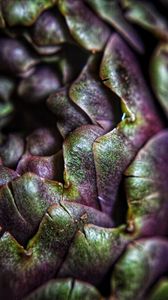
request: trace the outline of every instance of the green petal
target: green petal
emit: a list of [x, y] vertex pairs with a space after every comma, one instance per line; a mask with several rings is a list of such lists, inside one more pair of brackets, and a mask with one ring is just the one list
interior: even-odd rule
[[125, 173], [126, 177], [125, 181], [127, 198], [129, 207], [128, 222], [129, 223], [135, 222], [135, 228], [137, 225], [137, 234], [150, 235], [159, 234], [163, 235], [168, 232], [167, 219], [167, 211], [168, 213], [167, 200], [168, 190], [167, 183], [168, 171], [165, 167], [168, 163], [168, 159], [167, 155], [168, 151], [168, 131], [165, 130], [159, 133], [152, 138], [139, 152], [136, 157], [128, 168]]
[[149, 31], [159, 38], [164, 40], [168, 40], [168, 24], [166, 18], [165, 18], [161, 15], [159, 13], [152, 4], [144, 3], [146, 2], [141, 3], [141, 1], [136, 1], [128, 0], [130, 1], [126, 1], [126, 10], [127, 8], [126, 16], [128, 20], [136, 24]]
[[87, 2], [95, 11], [102, 19], [114, 27], [119, 33], [123, 35], [123, 36], [134, 48], [140, 52], [143, 52], [143, 46], [142, 42], [140, 38], [137, 34], [136, 32], [126, 20], [123, 15], [119, 4], [119, 1], [115, 0], [110, 0], [112, 1], [106, 0], [86, 0]]
[[5, 186], [1, 188], [0, 193], [0, 207], [1, 205], [0, 214], [1, 226], [6, 230], [10, 231], [18, 241], [23, 242], [27, 241], [37, 229], [40, 222], [42, 218], [49, 206], [55, 203], [59, 203], [62, 198], [62, 185], [54, 181], [44, 180], [37, 176], [30, 173], [28, 173], [11, 182], [9, 186]]
[[58, 280], [52, 280], [47, 283], [25, 298], [25, 300], [55, 300], [53, 299], [62, 300], [82, 300], [80, 299], [89, 300], [103, 300], [103, 299], [99, 293], [96, 289], [96, 288], [87, 283], [71, 279]]
[[154, 91], [168, 118], [168, 93], [167, 89], [168, 83], [168, 44], [160, 44], [162, 45], [158, 46], [152, 58], [150, 68], [150, 73], [152, 85]]
[[94, 52], [101, 51], [105, 45], [106, 42], [110, 34], [109, 28], [98, 18], [92, 12], [82, 1], [68, 0], [59, 0], [58, 3], [59, 8], [67, 23], [69, 29], [73, 37], [79, 45], [90, 51]]
[[12, 79], [8, 77], [4, 76], [1, 75], [0, 78], [0, 98], [1, 100], [6, 102], [9, 101], [12, 94], [14, 90], [14, 83]]
[[4, 17], [9, 26], [20, 25], [24, 25], [28, 26], [35, 22], [35, 21], [42, 12], [48, 8], [52, 7], [56, 4], [57, 0], [35, 0], [37, 1], [32, 0], [26, 1], [28, 0], [10, 0], [6, 2], [6, 0], [2, 0], [1, 2], [3, 14]]
[[109, 41], [105, 50], [100, 69], [100, 75], [105, 85], [120, 98], [121, 104], [123, 111], [123, 116], [122, 120], [115, 129], [105, 135], [98, 138], [94, 144], [93, 148], [97, 177], [98, 194], [101, 206], [103, 210], [111, 214], [115, 202], [118, 189], [124, 171], [134, 157], [136, 153], [147, 140], [155, 133], [159, 131], [162, 126], [156, 112], [150, 95], [135, 57], [120, 37], [116, 34], [114, 34]]
[[72, 201], [74, 200], [86, 205], [97, 208], [99, 207], [97, 199], [97, 193], [96, 174], [95, 170], [93, 154], [92, 149], [94, 140], [99, 137], [102, 131], [99, 127], [91, 125], [87, 125], [80, 127], [71, 133], [65, 140], [63, 145], [64, 159], [65, 168], [64, 171], [64, 179], [65, 183], [64, 188], [64, 198]]
[[152, 291], [149, 297], [149, 294], [147, 299], [152, 300], [167, 300], [168, 298], [168, 280], [167, 278], [163, 278], [165, 279], [161, 279], [157, 284], [156, 283], [152, 289]]
[[112, 97], [108, 90], [104, 87], [100, 80], [98, 76], [97, 64], [99, 64], [98, 57], [93, 55], [89, 58], [87, 63], [79, 76], [73, 83], [70, 88], [70, 97], [74, 103], [78, 105], [88, 116], [91, 120], [93, 124], [98, 125], [104, 129], [105, 131], [109, 131], [114, 125], [114, 114], [112, 104]]
[[150, 286], [162, 275], [167, 271], [168, 263], [167, 256], [166, 254], [168, 250], [168, 243], [166, 239], [157, 238], [144, 239], [136, 241], [129, 245], [126, 250], [124, 254], [115, 265], [112, 280], [113, 292], [116, 300], [132, 300], [136, 299], [138, 300], [145, 299], [144, 296]]
[[91, 225], [85, 225], [82, 232], [78, 230], [70, 246], [68, 253], [59, 273], [58, 276], [65, 277], [70, 276], [74, 276], [83, 280], [88, 280], [89, 282], [97, 284], [102, 280], [106, 273], [116, 260], [120, 256], [129, 240], [129, 237], [124, 235], [124, 226], [119, 228], [107, 229]]
[[[33, 290], [52, 278], [57, 274], [62, 267], [69, 248], [77, 233], [84, 228], [87, 221], [93, 222], [97, 219], [96, 223], [102, 224], [106, 222], [107, 216], [104, 215], [102, 222], [100, 216], [96, 216], [96, 213], [92, 211], [86, 206], [84, 210], [80, 205], [74, 209], [74, 205], [72, 205], [70, 210], [70, 204], [63, 203], [60, 205], [54, 205], [50, 207], [41, 222], [37, 232], [29, 242], [26, 248], [24, 248], [7, 232], [3, 234], [0, 240], [0, 266], [3, 271], [0, 275], [0, 288], [3, 293], [4, 299], [14, 299], [18, 298], [22, 299], [29, 291]], [[89, 264], [88, 268], [92, 268], [92, 272], [96, 269], [102, 264], [101, 268], [99, 270], [100, 280], [111, 264], [121, 253], [128, 242], [130, 237], [124, 236], [124, 227], [118, 230], [108, 229], [95, 227], [92, 225], [88, 233], [86, 228], [86, 233], [91, 243], [91, 247], [87, 242], [88, 251], [85, 253], [90, 252], [92, 256], [92, 266]], [[81, 265], [77, 268], [82, 269], [84, 265], [87, 261], [86, 256], [77, 258]], [[101, 261], [99, 260], [103, 255], [102, 251], [108, 244], [108, 248], [106, 251], [107, 259]], [[82, 274], [76, 274], [77, 278], [82, 279]], [[115, 247], [115, 249], [112, 259], [110, 254]], [[94, 248], [98, 249], [96, 253], [94, 253]]]

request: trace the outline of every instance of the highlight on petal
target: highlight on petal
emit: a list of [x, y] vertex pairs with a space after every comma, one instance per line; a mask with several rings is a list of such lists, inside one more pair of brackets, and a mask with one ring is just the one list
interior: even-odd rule
[[26, 74], [31, 74], [35, 65], [39, 62], [39, 59], [33, 54], [31, 52], [21, 41], [10, 38], [3, 37], [5, 38], [0, 38], [0, 45], [1, 43], [0, 52], [0, 70], [3, 71], [8, 72], [9, 74], [13, 73], [12, 74], [20, 76], [26, 76]]
[[0, 103], [0, 128], [4, 127], [10, 120], [12, 115], [14, 111], [14, 107], [12, 103], [8, 102], [5, 103], [1, 102]]
[[134, 29], [125, 18], [120, 7], [119, 2], [118, 0], [114, 0], [110, 1], [106, 0], [86, 0], [86, 1], [93, 9], [98, 15], [98, 16], [111, 25], [128, 41], [128, 43], [141, 53], [144, 51], [144, 47], [142, 41]]
[[60, 11], [65, 18], [67, 24], [71, 34], [78, 44], [90, 51], [95, 52], [101, 51], [104, 47], [110, 35], [110, 29], [82, 2], [84, 1], [68, 0], [58, 0], [58, 6]]
[[19, 174], [13, 170], [4, 166], [1, 164], [2, 162], [0, 161], [0, 187], [7, 184], [14, 179], [20, 176], [19, 175]]
[[159, 13], [152, 4], [153, 3], [147, 3], [140, 1], [133, 1], [131, 0], [127, 1], [123, 0], [126, 4], [125, 3], [126, 11], [126, 18], [130, 21], [138, 25], [154, 34], [155, 36], [167, 41], [168, 39], [168, 23], [166, 19], [160, 14]]
[[2, 6], [0, 2], [0, 28], [4, 28], [5, 26], [5, 21], [3, 17]]
[[24, 298], [24, 300], [44, 300], [55, 299], [59, 298], [59, 300], [79, 300], [83, 299], [92, 300], [103, 300], [97, 289], [93, 286], [87, 283], [72, 279], [68, 278], [70, 279], [67, 279], [51, 280], [35, 291], [31, 293], [28, 297]]
[[28, 0], [13, 0], [5, 1], [7, 0], [2, 0], [1, 3], [2, 10], [5, 20], [9, 26], [20, 25], [24, 25], [28, 26], [35, 22], [39, 15], [45, 10], [55, 5], [57, 1], [58, 0], [35, 0], [37, 1], [32, 0], [26, 1]]
[[5, 102], [9, 101], [13, 92], [15, 87], [14, 82], [10, 77], [4, 76], [1, 75], [0, 78], [0, 101], [1, 99], [4, 103]]
[[168, 92], [167, 88], [168, 84], [168, 44], [160, 44], [155, 51], [151, 60], [150, 70], [150, 74], [152, 86], [156, 96], [160, 102], [164, 111], [165, 111], [166, 116], [168, 117]]

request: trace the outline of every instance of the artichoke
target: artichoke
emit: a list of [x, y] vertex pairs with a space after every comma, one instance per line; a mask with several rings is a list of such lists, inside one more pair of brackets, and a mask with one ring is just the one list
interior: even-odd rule
[[0, 0], [0, 207], [0, 298], [10, 300], [55, 300], [98, 300], [102, 299], [127, 300], [168, 300], [168, 226], [167, 222], [168, 208], [167, 200], [168, 196], [168, 132], [167, 128], [168, 106], [168, 23], [166, 17], [167, 1], [155, 1], [113, 0]]

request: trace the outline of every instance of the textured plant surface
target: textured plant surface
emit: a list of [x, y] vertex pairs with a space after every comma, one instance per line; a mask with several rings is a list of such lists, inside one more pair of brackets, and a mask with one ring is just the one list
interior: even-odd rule
[[0, 271], [0, 299], [19, 300], [104, 300], [168, 300], [168, 182], [168, 130], [166, 129], [168, 113], [168, 23], [166, 18], [168, 7], [167, 1], [102, 0], [0, 0]]

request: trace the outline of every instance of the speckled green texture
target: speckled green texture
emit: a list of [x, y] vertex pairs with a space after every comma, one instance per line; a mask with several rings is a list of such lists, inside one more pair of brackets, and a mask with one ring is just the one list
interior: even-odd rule
[[[86, 125], [82, 126], [74, 131], [65, 139], [63, 147], [64, 159], [64, 179], [65, 183], [64, 190], [64, 199], [74, 200], [87, 205], [98, 208], [99, 206], [97, 199], [97, 194], [96, 175], [94, 163], [94, 159], [92, 149], [94, 140], [102, 134], [102, 130], [98, 127], [93, 125]], [[75, 193], [76, 199], [72, 196], [75, 194], [71, 192], [75, 190], [78, 193]]]
[[98, 125], [103, 128], [105, 132], [111, 130], [114, 126], [114, 117], [112, 96], [110, 92], [104, 87], [100, 80], [99, 76], [97, 75], [98, 71], [97, 64], [99, 64], [99, 60], [97, 56], [93, 55], [89, 57], [89, 58], [87, 63], [78, 78], [74, 82], [71, 86], [69, 93], [72, 100], [77, 105], [86, 113], [93, 124]]
[[168, 244], [166, 239], [152, 238], [150, 239], [144, 239], [136, 241], [128, 246], [126, 251], [124, 255], [120, 258], [116, 265], [114, 269], [112, 280], [113, 291], [115, 296], [115, 299], [120, 300], [132, 300], [136, 299], [138, 300], [145, 299], [144, 297], [145, 293], [151, 284], [160, 276], [167, 270], [168, 264], [167, 258]]
[[[59, 267], [64, 256], [65, 252], [74, 233], [76, 225], [73, 220], [63, 208], [57, 206], [46, 213], [46, 214], [41, 223], [37, 233], [29, 243], [25, 251], [7, 232], [0, 240], [1, 258], [1, 265], [5, 271], [5, 276], [2, 275], [1, 286], [5, 285], [8, 280], [8, 274], [15, 274], [10, 282], [8, 293], [11, 294], [11, 299], [18, 297], [23, 297], [30, 289], [37, 287], [39, 282], [45, 282], [46, 280], [51, 278]], [[19, 252], [23, 253], [21, 256]], [[20, 283], [22, 287], [20, 290]], [[5, 258], [3, 257], [5, 252]]]
[[123, 172], [134, 157], [139, 148], [143, 145], [145, 141], [155, 133], [162, 127], [153, 105], [151, 97], [148, 91], [135, 58], [130, 50], [117, 34], [114, 34], [109, 41], [105, 50], [100, 69], [100, 75], [104, 84], [114, 92], [120, 98], [123, 103], [122, 108], [124, 107], [124, 116], [121, 121], [115, 129], [103, 136], [97, 139], [93, 147], [97, 177], [98, 193], [101, 205], [104, 211], [111, 214], [115, 201], [118, 188]]
[[138, 225], [141, 234], [151, 235], [156, 234], [162, 234], [167, 231], [167, 225], [166, 216], [168, 211], [167, 200], [168, 191], [167, 182], [167, 168], [164, 167], [168, 165], [168, 131], [166, 130], [154, 136], [142, 149], [141, 149], [132, 163], [129, 167], [125, 172], [126, 177], [125, 182], [125, 189], [128, 201], [129, 209], [128, 221], [135, 222], [135, 226]]
[[167, 25], [165, 0], [149, 1], [113, 0], [0, 0], [0, 249], [0, 300], [21, 300], [25, 299], [54, 300], [149, 300], [152, 295], [165, 294], [168, 287], [162, 288], [161, 281], [168, 272], [168, 224], [167, 220], [168, 206], [167, 197], [168, 133], [166, 129], [167, 95]]
[[[63, 268], [62, 272], [65, 276], [64, 265], [67, 259], [67, 264], [68, 262], [69, 247], [73, 248], [78, 241], [77, 236], [81, 234], [87, 223], [98, 224], [105, 226], [108, 225], [107, 216], [96, 215], [92, 209], [86, 207], [81, 212], [81, 206], [75, 209], [74, 205], [63, 202], [61, 205], [56, 205], [50, 206], [47, 213], [44, 216], [36, 233], [24, 249], [9, 233], [5, 233], [0, 240], [0, 262], [4, 272], [0, 274], [0, 287], [2, 291], [8, 281], [8, 277], [12, 272], [13, 276], [10, 281], [8, 290], [7, 292], [4, 288], [3, 295], [11, 295], [10, 299], [21, 298], [31, 290], [34, 289], [51, 278]], [[97, 227], [93, 225], [86, 230], [87, 238], [92, 240], [94, 234], [94, 238], [92, 244], [84, 243], [80, 243], [78, 248], [71, 251], [80, 251], [75, 254], [80, 256], [80, 253], [83, 253], [84, 245], [87, 246], [86, 253], [90, 253], [92, 260], [92, 279], [93, 277], [95, 268], [99, 267], [100, 277], [104, 275], [109, 265], [108, 262], [112, 262], [121, 254], [130, 237], [124, 236], [124, 228], [117, 230], [110, 229], [102, 227]], [[107, 256], [106, 260], [99, 260], [98, 257], [103, 255], [102, 246], [104, 250], [105, 245], [109, 245], [107, 251]], [[78, 269], [83, 269], [85, 262], [81, 257], [75, 257], [78, 261]], [[113, 248], [113, 244], [116, 250], [112, 259], [108, 252], [113, 250]], [[99, 231], [99, 239], [95, 245], [94, 241], [96, 236]], [[82, 279], [83, 275], [80, 273], [76, 274], [77, 278]], [[99, 280], [99, 278], [95, 277], [95, 281]], [[22, 287], [20, 290], [20, 284]]]
[[37, 229], [42, 217], [50, 205], [60, 202], [62, 198], [62, 194], [63, 188], [61, 184], [53, 181], [44, 180], [34, 174], [28, 173], [20, 177], [14, 181], [8, 186], [4, 186], [0, 191], [0, 208], [1, 206], [0, 215], [1, 225], [6, 230], [10, 231], [19, 242], [24, 243], [34, 234]]
[[123, 251], [125, 247], [128, 242], [130, 237], [124, 234], [125, 227], [110, 229], [104, 229], [96, 226], [90, 225], [85, 225], [82, 232], [78, 230], [72, 242], [65, 260], [60, 271], [59, 276], [63, 277], [72, 276], [78, 277], [78, 274], [80, 274], [82, 280], [88, 280], [93, 283], [98, 283], [103, 277], [108, 270], [110, 265], [113, 265], [117, 258]]

